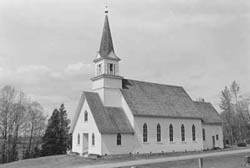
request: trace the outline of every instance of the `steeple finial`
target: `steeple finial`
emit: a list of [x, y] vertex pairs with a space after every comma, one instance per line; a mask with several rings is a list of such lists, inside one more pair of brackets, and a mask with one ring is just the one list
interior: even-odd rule
[[109, 13], [108, 12], [108, 0], [106, 0], [105, 7], [105, 14]]

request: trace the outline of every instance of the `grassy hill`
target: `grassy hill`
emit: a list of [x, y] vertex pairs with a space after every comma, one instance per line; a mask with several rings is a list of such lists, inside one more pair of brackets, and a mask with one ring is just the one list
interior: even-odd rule
[[[33, 159], [22, 160], [2, 165], [0, 165], [0, 168], [78, 168], [84, 166], [96, 164], [111, 163], [117, 163], [125, 161], [137, 160], [142, 159], [150, 159], [162, 157], [179, 156], [194, 154], [209, 153], [217, 152], [215, 151], [207, 151], [205, 152], [196, 152], [174, 153], [157, 154], [135, 155], [128, 155], [112, 156], [108, 156], [95, 160], [82, 157], [78, 156], [68, 155], [58, 155], [54, 156], [44, 157]], [[243, 153], [241, 154], [236, 154], [219, 157], [213, 157], [204, 159], [207, 166], [217, 168], [239, 168], [234, 166], [238, 165], [240, 167], [244, 162], [245, 155], [250, 155], [250, 153]], [[156, 167], [163, 168], [167, 167], [172, 168], [192, 168], [197, 165], [197, 159], [191, 160], [180, 161], [176, 162], [169, 162], [150, 165], [136, 166], [141, 168], [148, 167], [146, 168], [152, 167]], [[246, 149], [250, 147], [246, 147], [244, 148], [233, 148], [218, 150], [217, 151], [226, 151]], [[227, 165], [227, 167], [222, 167], [223, 165]]]
[[56, 155], [58, 156], [41, 157], [41, 158], [22, 160], [14, 162], [8, 164], [0, 165], [0, 168], [65, 168], [81, 165], [92, 164], [88, 162], [93, 162], [93, 160], [86, 159], [81, 157], [72, 156], [64, 155]]

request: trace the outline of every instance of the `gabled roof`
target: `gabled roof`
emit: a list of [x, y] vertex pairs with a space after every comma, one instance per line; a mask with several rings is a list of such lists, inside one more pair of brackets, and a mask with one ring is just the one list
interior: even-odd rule
[[203, 102], [194, 101], [194, 103], [197, 108], [199, 112], [202, 117], [204, 123], [211, 124], [221, 124], [223, 122], [220, 116], [214, 107], [213, 107], [211, 103]]
[[197, 110], [192, 100], [183, 88], [178, 86], [174, 86], [152, 83], [139, 81], [127, 79], [123, 79], [123, 87], [121, 90], [122, 94], [129, 106], [132, 112], [136, 116], [153, 116], [160, 117], [185, 118], [197, 118], [201, 119], [201, 116]]
[[78, 118], [82, 110], [82, 106], [86, 100], [88, 104], [93, 116], [98, 129], [100, 133], [106, 134], [121, 133], [133, 133], [134, 131], [125, 113], [122, 108], [114, 107], [104, 107], [98, 94], [99, 93], [91, 92], [83, 92], [73, 120], [72, 125], [70, 131], [70, 133], [72, 133], [75, 127]]

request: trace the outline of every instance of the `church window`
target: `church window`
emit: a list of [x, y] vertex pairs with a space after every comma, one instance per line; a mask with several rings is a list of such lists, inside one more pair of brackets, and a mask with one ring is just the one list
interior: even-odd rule
[[203, 141], [205, 141], [206, 137], [205, 133], [205, 129], [203, 128], [202, 132], [203, 134]]
[[173, 126], [174, 125], [170, 124], [169, 129], [169, 134], [170, 142], [173, 142]]
[[219, 140], [219, 135], [217, 133], [216, 137], [216, 140]]
[[108, 74], [113, 75], [115, 75], [115, 64], [113, 64], [109, 63], [108, 66]]
[[195, 141], [196, 140], [196, 136], [195, 127], [193, 124], [192, 129], [192, 140]]
[[121, 145], [121, 134], [119, 132], [117, 135], [117, 145]]
[[147, 125], [148, 124], [144, 123], [143, 128], [143, 142], [147, 142]]
[[77, 144], [80, 145], [80, 134], [78, 134], [77, 139]]
[[84, 120], [85, 122], [88, 121], [88, 112], [86, 110], [84, 113]]
[[161, 128], [159, 123], [157, 126], [157, 142], [161, 142]]
[[93, 132], [92, 134], [92, 144], [94, 147], [95, 143], [95, 136]]
[[184, 141], [185, 141], [185, 128], [183, 124], [181, 126], [181, 140]]
[[101, 74], [102, 72], [101, 67], [102, 69], [101, 64], [98, 64], [97, 71], [97, 75]]

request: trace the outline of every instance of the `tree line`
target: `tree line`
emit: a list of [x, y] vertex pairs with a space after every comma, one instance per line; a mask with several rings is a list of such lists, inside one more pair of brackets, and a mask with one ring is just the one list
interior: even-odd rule
[[249, 106], [250, 102], [249, 95], [242, 93], [242, 92], [238, 83], [234, 81], [230, 86], [225, 86], [225, 87], [221, 92], [221, 100], [220, 107], [222, 111], [221, 113], [221, 117], [223, 120], [223, 129], [224, 139], [226, 144], [234, 144], [243, 142], [248, 143], [250, 143], [250, 121]]
[[68, 134], [70, 121], [67, 117], [67, 112], [65, 109], [64, 104], [61, 105], [59, 109], [55, 109], [51, 115], [50, 119], [46, 116], [43, 108], [39, 103], [30, 99], [24, 92], [16, 90], [13, 86], [8, 85], [3, 87], [0, 91], [0, 163], [6, 163], [14, 161], [21, 159], [33, 158], [42, 156], [46, 156], [58, 154], [65, 154], [70, 146], [70, 135]]

